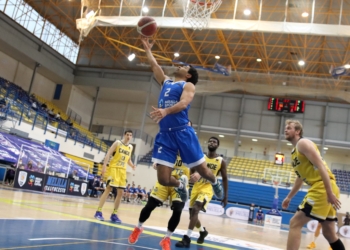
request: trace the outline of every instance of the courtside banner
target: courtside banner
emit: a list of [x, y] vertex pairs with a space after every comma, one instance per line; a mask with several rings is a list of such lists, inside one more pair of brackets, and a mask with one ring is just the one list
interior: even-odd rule
[[45, 177], [45, 175], [41, 173], [35, 172], [19, 169], [17, 169], [14, 181], [14, 187], [17, 188], [32, 190], [38, 191], [42, 191], [43, 189], [43, 185]]
[[80, 181], [71, 179], [68, 179], [67, 188], [66, 194], [70, 195], [79, 196], [87, 196], [87, 182]]
[[228, 207], [230, 208], [226, 209], [226, 215], [230, 218], [241, 220], [248, 221], [249, 215], [249, 209], [240, 208], [236, 207]]
[[51, 176], [47, 175], [45, 179], [45, 182], [43, 190], [45, 192], [57, 193], [62, 194], [66, 194], [68, 182], [69, 181], [68, 179], [55, 176]]
[[280, 227], [282, 223], [282, 216], [278, 216], [266, 214], [265, 217], [265, 225], [277, 226]]
[[[212, 215], [220, 216], [224, 214], [225, 211], [223, 207], [220, 205], [212, 203], [209, 203], [207, 206], [207, 210], [206, 210], [205, 214]], [[189, 199], [185, 204], [183, 211], [188, 211], [189, 209]], [[203, 211], [200, 211], [200, 213], [204, 213]]]

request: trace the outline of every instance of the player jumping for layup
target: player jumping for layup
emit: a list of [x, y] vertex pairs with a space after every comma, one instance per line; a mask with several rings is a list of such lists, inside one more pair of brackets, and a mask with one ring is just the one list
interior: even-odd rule
[[157, 164], [157, 173], [158, 181], [161, 185], [166, 186], [175, 187], [183, 202], [186, 202], [188, 198], [188, 192], [187, 187], [188, 179], [185, 175], [178, 180], [171, 175], [178, 151], [182, 160], [187, 167], [193, 168], [204, 178], [210, 181], [217, 197], [222, 198], [223, 194], [222, 187], [212, 172], [207, 168], [204, 156], [198, 140], [192, 127], [188, 126], [188, 112], [190, 105], [195, 93], [195, 85], [198, 81], [198, 73], [193, 67], [189, 66], [180, 67], [174, 72], [175, 80], [173, 81], [166, 76], [152, 54], [151, 49], [153, 45], [149, 43], [149, 39], [143, 36], [141, 39], [155, 78], [162, 87], [158, 102], [158, 108], [153, 108], [151, 115], [152, 119], [159, 123], [160, 131], [156, 137], [153, 152], [152, 161]]
[[102, 209], [105, 202], [109, 194], [112, 190], [112, 186], [117, 188], [117, 194], [114, 206], [114, 210], [110, 218], [112, 222], [121, 223], [121, 220], [118, 218], [117, 213], [126, 184], [126, 168], [128, 163], [134, 170], [136, 166], [132, 163], [130, 158], [133, 150], [133, 146], [129, 143], [132, 137], [132, 130], [128, 130], [124, 132], [124, 137], [122, 141], [118, 140], [112, 144], [105, 157], [101, 175], [103, 176], [106, 171], [106, 167], [109, 160], [112, 155], [106, 175], [107, 182], [106, 189], [100, 198], [100, 202], [97, 210], [94, 217], [99, 220], [104, 220], [102, 213]]
[[287, 244], [287, 250], [296, 250], [300, 248], [301, 230], [304, 225], [313, 218], [319, 221], [322, 225], [323, 233], [333, 250], [345, 250], [344, 245], [335, 232], [336, 210], [340, 208], [339, 193], [339, 189], [336, 183], [335, 178], [329, 169], [326, 163], [322, 158], [316, 144], [309, 140], [302, 137], [303, 133], [303, 128], [301, 123], [296, 120], [287, 120], [285, 128], [285, 138], [293, 144], [294, 148], [292, 151], [292, 165], [297, 176], [293, 187], [282, 203], [282, 207], [285, 209], [288, 207], [291, 200], [302, 186], [303, 182], [311, 186], [302, 202], [299, 206], [298, 210], [290, 221], [290, 227]]
[[[190, 220], [187, 233], [188, 234], [184, 235], [182, 240], [176, 243], [176, 247], [185, 248], [190, 248], [191, 238], [192, 232], [195, 226], [200, 230], [200, 236], [197, 241], [197, 243], [201, 244], [204, 242], [204, 238], [208, 235], [208, 233], [199, 220], [198, 217], [200, 210], [206, 212], [207, 207], [213, 196], [213, 192], [210, 184], [207, 180], [202, 177], [199, 179], [198, 173], [193, 173], [190, 179], [197, 180], [194, 184], [191, 195], [189, 208], [190, 216]], [[208, 141], [208, 149], [209, 153], [206, 157], [207, 167], [215, 176], [221, 173], [225, 193], [225, 197], [222, 202], [223, 207], [227, 206], [228, 188], [228, 183], [226, 167], [226, 163], [221, 156], [217, 155], [216, 151], [220, 143], [219, 139], [215, 137], [211, 137]]]

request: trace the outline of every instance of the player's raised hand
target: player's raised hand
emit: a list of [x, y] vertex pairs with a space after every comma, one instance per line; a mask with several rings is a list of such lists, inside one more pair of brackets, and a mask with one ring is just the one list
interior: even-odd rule
[[333, 207], [337, 210], [339, 210], [341, 207], [341, 203], [337, 197], [332, 193], [331, 194], [327, 194], [327, 199], [330, 204], [332, 204]]
[[167, 115], [167, 111], [165, 109], [157, 108], [156, 108], [152, 106], [153, 111], [149, 113], [151, 114], [150, 115], [151, 119], [158, 123], [159, 123], [161, 119], [162, 119]]
[[291, 199], [290, 199], [286, 197], [283, 201], [282, 203], [282, 207], [283, 209], [287, 209], [289, 206]]
[[153, 40], [151, 44], [149, 41], [149, 38], [144, 36], [141, 36], [141, 40], [143, 44], [145, 50], [151, 50], [151, 49], [153, 46], [155, 42], [155, 40]]

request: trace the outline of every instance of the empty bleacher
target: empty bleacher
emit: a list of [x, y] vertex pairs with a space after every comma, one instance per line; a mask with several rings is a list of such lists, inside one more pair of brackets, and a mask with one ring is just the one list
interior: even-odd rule
[[349, 192], [350, 190], [350, 171], [338, 169], [333, 169], [332, 171], [336, 178], [338, 187], [339, 187], [341, 191], [345, 192]]

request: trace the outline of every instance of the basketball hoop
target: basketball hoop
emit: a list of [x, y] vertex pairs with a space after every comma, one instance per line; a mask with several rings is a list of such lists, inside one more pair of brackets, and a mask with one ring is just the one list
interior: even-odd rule
[[277, 188], [278, 187], [280, 183], [280, 179], [279, 178], [275, 178], [272, 180], [273, 186], [273, 187]]
[[194, 30], [199, 29], [197, 30], [202, 30], [202, 29], [207, 27], [212, 13], [216, 11], [220, 6], [222, 4], [222, 0], [182, 0], [183, 2], [184, 17], [183, 22], [188, 24], [191, 25]]

